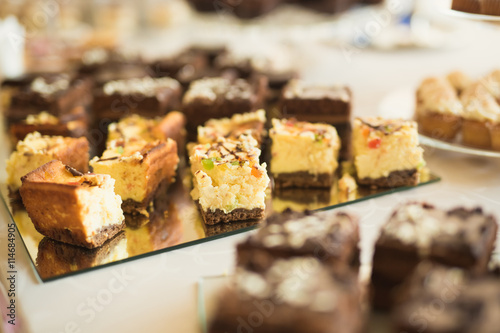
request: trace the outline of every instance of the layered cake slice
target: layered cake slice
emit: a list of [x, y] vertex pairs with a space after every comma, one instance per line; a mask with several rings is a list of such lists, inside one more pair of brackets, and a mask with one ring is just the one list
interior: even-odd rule
[[438, 209], [428, 204], [416, 203], [409, 203], [397, 209], [383, 227], [375, 246], [372, 274], [371, 280], [374, 306], [381, 308], [389, 308], [392, 304], [391, 296], [394, 289], [404, 281], [421, 261], [428, 260], [450, 266], [460, 267], [477, 274], [482, 274], [486, 272], [498, 229], [496, 220], [493, 216], [484, 214], [480, 208], [471, 209], [457, 208], [446, 211]]
[[121, 207], [122, 199], [114, 193], [114, 187], [115, 181], [109, 175], [93, 174], [83, 174], [59, 161], [54, 160], [32, 171], [22, 178], [22, 185], [19, 191], [28, 214], [38, 232], [55, 240], [70, 244], [91, 248], [99, 247], [107, 240], [111, 238], [125, 227], [124, 217]]
[[457, 95], [455, 88], [447, 80], [433, 77], [425, 79], [421, 84], [417, 91], [416, 100], [416, 119], [419, 125], [420, 132], [431, 137], [446, 140], [453, 140], [460, 130], [462, 119], [463, 107]]
[[267, 87], [267, 80], [263, 77], [257, 77], [251, 80], [237, 79], [233, 79], [221, 77], [205, 78], [199, 80], [193, 81], [183, 98], [182, 105], [182, 109], [188, 120], [187, 129], [189, 134], [195, 137], [198, 126], [202, 125], [210, 119], [229, 117], [237, 113], [244, 113], [260, 109], [263, 105]]
[[55, 159], [60, 161], [82, 172], [88, 172], [89, 144], [86, 138], [66, 138], [59, 136], [42, 136], [38, 131], [27, 135], [23, 141], [19, 141], [14, 152], [11, 154], [6, 166], [7, 176], [7, 183], [10, 193], [15, 196], [21, 184], [21, 177], [44, 164]]
[[283, 88], [280, 104], [280, 110], [283, 117], [290, 118], [295, 118], [300, 121], [317, 122], [321, 122], [334, 125], [343, 144], [340, 154], [341, 159], [348, 159], [351, 154], [351, 107], [352, 93], [348, 87], [335, 85], [325, 85], [311, 84], [301, 80], [293, 79]]
[[95, 157], [89, 162], [95, 172], [109, 175], [116, 180], [115, 192], [122, 197], [123, 203], [122, 207], [124, 212], [132, 214], [139, 213], [148, 215], [147, 209], [150, 205], [152, 200], [158, 191], [172, 183], [174, 180], [179, 160], [177, 153], [177, 146], [174, 140], [168, 139], [165, 141], [158, 140], [150, 142], [142, 140], [115, 140], [108, 143], [108, 146], [101, 157]]
[[96, 90], [94, 94], [93, 110], [98, 121], [107, 119], [115, 121], [125, 116], [135, 113], [147, 117], [163, 116], [169, 111], [178, 109], [180, 105], [180, 100], [182, 92], [182, 88], [178, 81], [169, 77], [159, 78], [144, 77], [121, 80], [110, 81], [103, 85], [103, 87]]
[[237, 245], [237, 259], [238, 265], [250, 270], [259, 272], [266, 271], [277, 259], [287, 259], [297, 257], [315, 257], [332, 269], [341, 268], [335, 266], [353, 266], [357, 268], [359, 264], [359, 227], [357, 218], [345, 213], [328, 214], [320, 213], [313, 214], [307, 211], [302, 213], [286, 210], [282, 213], [277, 213], [266, 218], [266, 224], [242, 243]]
[[301, 332], [316, 333], [331, 333], [335, 332], [358, 333], [363, 331], [364, 321], [360, 303], [360, 292], [356, 277], [349, 273], [334, 275], [317, 259], [309, 257], [303, 257], [287, 260], [276, 260], [267, 272], [262, 274], [242, 269], [238, 269], [234, 277], [234, 282], [221, 296], [212, 322], [207, 332], [213, 333], [232, 332], [254, 332], [254, 328], [258, 326], [258, 332], [280, 332], [297, 333]]
[[24, 139], [29, 133], [37, 132], [43, 135], [56, 136], [73, 137], [77, 138], [87, 135], [88, 131], [88, 126], [87, 115], [83, 107], [77, 107], [74, 113], [79, 115], [74, 119], [67, 122], [64, 122], [59, 118], [44, 111], [38, 114], [28, 115], [26, 119], [20, 122], [12, 124], [9, 129], [11, 140], [14, 145], [19, 141]]
[[476, 82], [465, 89], [461, 96], [461, 100], [464, 107], [462, 133], [462, 140], [464, 144], [475, 147], [489, 149], [493, 147], [492, 138], [492, 133], [491, 129], [500, 126], [500, 107], [497, 101], [483, 82]]
[[413, 333], [421, 332], [438, 333], [461, 332], [461, 333], [492, 332], [498, 331], [500, 320], [498, 316], [498, 309], [500, 309], [500, 281], [497, 276], [488, 275], [479, 277], [471, 277], [465, 270], [427, 263], [422, 263], [417, 268], [405, 285], [405, 290], [400, 292], [404, 294], [402, 302], [394, 310], [392, 314], [392, 320], [395, 331]]
[[341, 144], [335, 128], [331, 125], [316, 123], [300, 122], [293, 119], [282, 119], [284, 120], [273, 119], [272, 122], [273, 127], [270, 131], [270, 138], [272, 139], [271, 154], [271, 170], [276, 188], [297, 187], [322, 187], [327, 188], [332, 186], [334, 174], [338, 166], [338, 155]]
[[207, 121], [204, 126], [198, 126], [198, 143], [202, 144], [207, 143], [215, 143], [221, 138], [227, 138], [233, 140], [239, 140], [243, 134], [252, 136], [258, 143], [259, 148], [261, 146], [265, 132], [266, 115], [264, 110], [258, 110], [258, 111], [240, 114], [234, 114], [231, 118], [213, 119]]
[[221, 222], [227, 222], [252, 219], [261, 219], [264, 215], [266, 190], [269, 184], [269, 178], [267, 174], [265, 163], [259, 164], [260, 149], [256, 148], [256, 141], [249, 138], [249, 140], [241, 141], [224, 140], [211, 144], [201, 144], [194, 147], [190, 159], [193, 176], [193, 189], [191, 193], [192, 198], [198, 202], [202, 216], [206, 224], [215, 224]]
[[378, 187], [388, 187], [409, 186], [418, 184], [419, 178], [418, 170], [425, 165], [423, 158], [423, 150], [419, 145], [417, 124], [412, 121], [376, 118], [357, 118], [354, 122], [353, 138], [354, 156], [354, 162], [357, 174], [358, 184], [367, 185]]
[[108, 128], [108, 136], [107, 141], [110, 142], [116, 140], [143, 140], [149, 142], [160, 140], [166, 141], [169, 138], [177, 142], [178, 151], [184, 148], [185, 138], [186, 133], [184, 128], [186, 121], [185, 116], [180, 112], [174, 110], [163, 117], [157, 118], [145, 118], [135, 114], [122, 118], [118, 122], [110, 124]]

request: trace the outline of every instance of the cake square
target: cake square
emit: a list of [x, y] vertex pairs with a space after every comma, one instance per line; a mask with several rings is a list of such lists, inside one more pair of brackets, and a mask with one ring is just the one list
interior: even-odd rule
[[180, 101], [182, 88], [178, 81], [169, 77], [159, 78], [143, 77], [145, 78], [135, 78], [124, 80], [120, 80], [110, 81], [104, 84], [102, 88], [96, 88], [94, 95], [93, 111], [98, 120], [105, 119], [115, 121], [125, 116], [135, 113], [145, 117], [150, 117], [163, 116], [169, 111], [177, 109], [180, 105]]
[[334, 125], [343, 144], [340, 154], [341, 159], [349, 159], [351, 154], [351, 148], [350, 144], [351, 140], [351, 103], [352, 95], [350, 89], [344, 86], [311, 84], [297, 79], [293, 79], [284, 87], [282, 93], [280, 101], [280, 110], [283, 117], [290, 118], [295, 118], [300, 121], [317, 122], [321, 122]]
[[373, 301], [374, 306], [384, 309], [391, 307], [392, 303], [391, 296], [392, 290], [406, 279], [420, 262], [427, 260], [451, 266], [461, 267], [477, 274], [485, 273], [495, 241], [498, 227], [494, 216], [484, 214], [480, 208], [471, 209], [457, 208], [446, 211], [438, 209], [431, 205], [419, 203], [408, 203], [395, 211], [387, 222], [382, 228], [381, 233], [376, 243], [373, 259], [372, 280]]
[[88, 135], [88, 118], [86, 112], [82, 106], [76, 107], [73, 113], [80, 114], [80, 116], [67, 122], [62, 122], [59, 118], [44, 111], [37, 114], [30, 115], [24, 120], [20, 122], [12, 124], [9, 129], [11, 141], [14, 147], [18, 141], [24, 140], [24, 139], [29, 133], [36, 132], [40, 133], [41, 135], [54, 136], [72, 137], [76, 138]]
[[29, 114], [37, 114], [44, 111], [58, 117], [64, 122], [76, 119], [76, 116], [73, 112], [76, 107], [80, 106], [85, 108], [89, 106], [91, 101], [91, 81], [87, 79], [75, 78], [68, 74], [41, 74], [31, 77], [12, 94], [10, 101], [10, 106], [5, 113], [8, 125], [24, 120]]
[[432, 77], [424, 80], [418, 88], [416, 96], [416, 120], [418, 123], [420, 132], [431, 137], [443, 140], [453, 140], [460, 130], [462, 122], [463, 107], [458, 97], [456, 90], [448, 80]]
[[232, 79], [221, 77], [214, 78], [206, 78], [198, 80], [192, 82], [182, 101], [182, 112], [185, 114], [188, 121], [187, 126], [188, 134], [195, 138], [198, 125], [202, 125], [210, 119], [217, 118], [230, 117], [236, 113], [244, 113], [260, 109], [263, 105], [267, 88], [267, 80], [263, 77], [258, 77], [249, 81], [242, 79]]
[[124, 117], [117, 122], [109, 125], [108, 132], [107, 142], [121, 139], [126, 141], [133, 140], [143, 140], [149, 142], [157, 140], [161, 140], [165, 141], [169, 138], [174, 140], [177, 144], [179, 155], [183, 152], [185, 144], [185, 135], [186, 137], [185, 126], [186, 120], [183, 113], [176, 111], [170, 111], [166, 116], [155, 118], [148, 118], [142, 117], [136, 114]]
[[120, 196], [114, 193], [114, 179], [107, 175], [93, 174], [83, 174], [59, 161], [54, 160], [32, 171], [22, 178], [22, 185], [19, 191], [28, 214], [38, 232], [55, 240], [70, 244], [91, 248], [99, 247], [107, 240], [111, 238], [124, 228], [124, 217], [121, 208], [121, 201]]
[[[404, 286], [406, 290], [403, 294], [403, 299], [394, 310], [392, 316], [393, 325], [398, 332], [418, 333], [423, 331], [433, 333], [461, 332], [465, 333], [482, 332], [497, 332], [500, 322], [497, 314], [500, 307], [500, 280], [495, 276], [489, 275], [478, 277], [470, 276], [465, 270], [427, 263], [421, 263]], [[438, 316], [435, 310], [439, 309]]]
[[311, 333], [340, 332], [358, 333], [363, 331], [364, 320], [360, 304], [360, 293], [356, 277], [350, 274], [334, 275], [320, 263], [317, 259], [309, 257], [303, 257], [287, 260], [277, 260], [267, 272], [261, 274], [239, 268], [234, 277], [234, 286], [227, 288], [221, 296], [212, 322], [207, 332], [214, 333], [245, 331], [251, 333], [257, 326], [259, 332], [285, 332], [292, 333], [307, 332]]
[[167, 186], [174, 181], [179, 160], [176, 143], [171, 138], [164, 141], [157, 140], [149, 142], [142, 140], [125, 140], [120, 139], [108, 142], [107, 147], [101, 157], [95, 157], [89, 162], [95, 172], [109, 175], [116, 180], [115, 191], [123, 200], [122, 208], [125, 213], [131, 214], [135, 214], [139, 213], [148, 216], [148, 208], [157, 192], [163, 185]]
[[327, 214], [323, 213], [301, 212], [294, 212], [289, 209], [281, 213], [276, 213], [266, 218], [265, 225], [237, 246], [237, 261], [238, 265], [252, 271], [261, 272], [268, 270], [276, 260], [300, 257], [315, 257], [333, 270], [347, 265], [357, 269], [359, 265], [359, 226], [357, 218], [346, 213]]
[[271, 170], [275, 188], [300, 187], [306, 188], [313, 187], [328, 188], [332, 185], [335, 172], [338, 166], [338, 157], [341, 144], [336, 129], [330, 125], [318, 123], [301, 122], [294, 119], [272, 119], [272, 127], [269, 133], [272, 140], [271, 151]]
[[67, 138], [59, 136], [43, 136], [39, 133], [35, 132], [27, 135], [25, 139], [17, 143], [16, 149], [10, 156], [6, 166], [7, 176], [7, 184], [11, 195], [15, 196], [22, 183], [21, 177], [41, 166], [55, 159], [60, 161], [82, 172], [88, 172], [89, 144], [86, 138]]
[[354, 124], [353, 136], [354, 162], [357, 174], [358, 183], [375, 187], [387, 187], [410, 186], [418, 184], [419, 180], [419, 169], [425, 165], [423, 158], [423, 150], [419, 145], [417, 126], [416, 122], [396, 119], [387, 119], [367, 117], [355, 119]]
[[198, 143], [202, 144], [209, 143], [215, 143], [221, 138], [225, 138], [237, 141], [246, 135], [251, 137], [257, 141], [259, 149], [261, 147], [265, 133], [266, 115], [263, 109], [257, 111], [240, 114], [234, 114], [231, 118], [211, 119], [206, 122], [204, 126], [198, 126]]
[[265, 163], [259, 164], [260, 149], [256, 148], [256, 141], [251, 139], [243, 141], [222, 140], [212, 144], [201, 144], [194, 147], [190, 159], [193, 176], [193, 189], [191, 193], [192, 198], [198, 203], [203, 218], [206, 224], [216, 224], [220, 222], [228, 223], [228, 222], [262, 218], [264, 214], [266, 192], [269, 182]]

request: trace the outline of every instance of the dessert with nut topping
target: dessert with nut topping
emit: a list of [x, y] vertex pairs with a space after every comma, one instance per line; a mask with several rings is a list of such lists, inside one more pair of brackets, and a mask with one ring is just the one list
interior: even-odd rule
[[191, 168], [193, 175], [193, 189], [191, 193], [192, 198], [198, 203], [201, 213], [206, 224], [215, 224], [221, 222], [227, 222], [252, 219], [261, 219], [264, 215], [266, 191], [269, 181], [265, 163], [260, 164], [259, 159], [261, 151], [256, 146], [256, 141], [249, 137], [248, 140], [236, 141], [222, 139], [215, 143], [200, 144], [194, 147], [190, 158]]
[[25, 208], [37, 231], [46, 236], [65, 243], [91, 248], [99, 247], [107, 240], [111, 238], [125, 227], [124, 216], [121, 207], [122, 200], [114, 191], [115, 180], [108, 175], [94, 174], [84, 174], [55, 160], [41, 166], [23, 177], [20, 192]]
[[60, 161], [82, 172], [88, 172], [89, 144], [86, 138], [67, 138], [59, 136], [42, 136], [38, 131], [27, 135], [25, 139], [17, 143], [16, 149], [10, 156], [6, 166], [7, 176], [7, 184], [11, 195], [15, 198], [21, 184], [21, 178], [29, 172], [55, 159]]
[[382, 228], [381, 233], [376, 243], [373, 259], [372, 282], [373, 303], [378, 308], [388, 308], [392, 306], [391, 292], [404, 281], [421, 261], [426, 260], [462, 268], [476, 274], [482, 274], [486, 272], [495, 241], [498, 227], [494, 217], [483, 212], [481, 208], [466, 209], [461, 207], [448, 210], [438, 209], [431, 205], [423, 203], [408, 203], [398, 208]]
[[109, 175], [116, 180], [115, 192], [121, 196], [123, 201], [122, 207], [125, 213], [149, 215], [148, 209], [157, 191], [162, 190], [174, 181], [179, 160], [176, 143], [171, 138], [164, 141], [157, 140], [149, 142], [142, 140], [127, 140], [119, 139], [108, 142], [107, 147], [101, 157], [95, 157], [89, 162], [95, 172]]
[[355, 118], [353, 133], [354, 163], [359, 184], [377, 187], [387, 187], [410, 186], [418, 184], [419, 178], [419, 169], [425, 165], [423, 158], [423, 150], [419, 145], [417, 126], [416, 122], [397, 119], [384, 119], [379, 117], [375, 118]]
[[341, 144], [336, 129], [330, 125], [318, 123], [301, 122], [294, 119], [272, 119], [273, 126], [269, 133], [272, 140], [271, 153], [271, 170], [276, 188], [284, 188], [293, 187], [308, 188], [312, 187], [327, 188], [331, 187], [338, 164], [338, 156]]

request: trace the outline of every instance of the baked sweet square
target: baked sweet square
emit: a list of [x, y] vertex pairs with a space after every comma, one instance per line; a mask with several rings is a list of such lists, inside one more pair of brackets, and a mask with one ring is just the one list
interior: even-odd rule
[[382, 228], [380, 235], [375, 245], [371, 282], [373, 295], [373, 303], [375, 307], [386, 309], [392, 307], [392, 291], [407, 278], [419, 263], [425, 260], [465, 269], [476, 274], [486, 273], [487, 268], [496, 237], [497, 229], [497, 222], [493, 216], [485, 214], [480, 208], [468, 209], [461, 207], [449, 210], [440, 210], [431, 205], [423, 203], [409, 203], [397, 209]]
[[300, 121], [318, 122], [334, 125], [343, 144], [340, 154], [341, 159], [349, 159], [351, 152], [351, 106], [352, 94], [349, 88], [344, 86], [311, 84], [297, 79], [292, 79], [283, 89], [280, 101], [280, 109], [282, 117], [291, 118], [295, 118]]
[[115, 180], [108, 175], [92, 174], [84, 174], [60, 162], [54, 160], [32, 171], [22, 178], [22, 185], [19, 191], [25, 208], [37, 231], [46, 236], [58, 241], [88, 248], [95, 248], [100, 246], [107, 240], [111, 238], [125, 227], [124, 218], [121, 206], [122, 201], [119, 195], [115, 194], [114, 189]]
[[212, 322], [209, 328], [210, 333], [249, 331], [258, 328], [259, 332], [309, 332], [313, 333], [336, 332], [341, 328], [342, 332], [351, 333], [362, 332], [364, 320], [360, 304], [360, 294], [357, 279], [350, 271], [334, 274], [316, 259], [309, 257], [301, 257], [287, 260], [277, 259], [265, 273], [259, 273], [239, 268], [234, 277], [234, 285], [226, 290], [221, 296]]
[[276, 213], [266, 218], [265, 225], [237, 246], [237, 259], [238, 265], [252, 271], [263, 272], [270, 268], [276, 260], [300, 257], [314, 257], [333, 270], [342, 269], [347, 266], [357, 269], [359, 265], [359, 227], [357, 218], [346, 213], [313, 213], [308, 211], [302, 212], [294, 212], [289, 209], [281, 213]]
[[271, 170], [275, 188], [299, 187], [304, 188], [328, 188], [332, 186], [335, 172], [338, 166], [338, 159], [341, 143], [336, 130], [332, 125], [317, 123], [301, 122], [294, 119], [272, 119], [272, 127], [269, 132], [272, 141], [271, 148]]
[[195, 146], [190, 157], [191, 169], [193, 176], [193, 189], [191, 193], [192, 198], [198, 203], [202, 216], [206, 224], [214, 224], [253, 219], [260, 219], [264, 217], [266, 190], [270, 182], [267, 172], [265, 163], [259, 163], [260, 149], [256, 148], [257, 143], [251, 136], [248, 140], [236, 141], [223, 139], [213, 144], [208, 143]]
[[367, 117], [355, 119], [353, 133], [354, 163], [359, 184], [380, 187], [412, 186], [419, 183], [419, 169], [426, 165], [423, 159], [423, 150], [419, 145], [417, 124], [413, 121]]

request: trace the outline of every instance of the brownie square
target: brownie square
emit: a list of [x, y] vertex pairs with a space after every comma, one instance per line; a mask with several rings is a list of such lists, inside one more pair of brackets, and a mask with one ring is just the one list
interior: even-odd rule
[[8, 124], [19, 122], [25, 119], [28, 115], [35, 114], [45, 111], [59, 118], [64, 122], [73, 120], [79, 116], [73, 113], [74, 109], [79, 106], [86, 108], [90, 105], [91, 99], [91, 81], [87, 79], [75, 78], [67, 74], [39, 74], [23, 81], [12, 94], [10, 101], [10, 105], [5, 114]]
[[414, 333], [418, 332], [441, 333], [458, 332], [462, 333], [483, 332], [497, 332], [500, 325], [498, 313], [500, 306], [500, 278], [490, 275], [478, 277], [471, 276], [465, 270], [427, 263], [420, 264], [411, 277], [404, 285], [400, 292], [400, 301], [392, 313], [392, 322], [396, 332], [403, 332]]
[[477, 274], [486, 272], [488, 263], [494, 244], [498, 227], [494, 217], [486, 214], [479, 208], [472, 209], [458, 208], [446, 211], [437, 209], [433, 206], [423, 203], [408, 203], [395, 211], [382, 229], [380, 236], [375, 245], [372, 274], [372, 286], [373, 306], [382, 309], [389, 309], [393, 303], [391, 296], [393, 290], [407, 278], [419, 263], [425, 260], [465, 269]]
[[332, 275], [317, 259], [308, 257], [285, 260], [276, 260], [269, 270], [262, 274], [242, 269], [238, 270], [234, 278], [234, 287], [229, 288], [222, 294], [213, 320], [208, 331], [212, 333], [233, 332], [283, 332], [292, 333], [307, 332], [311, 333], [338, 332], [355, 333], [362, 331], [363, 319], [360, 308], [359, 289], [356, 277], [352, 274]]
[[194, 141], [197, 134], [197, 127], [203, 124], [210, 119], [217, 118], [230, 117], [236, 113], [243, 113], [257, 110], [263, 106], [264, 101], [267, 88], [267, 78], [259, 76], [250, 80], [225, 78], [221, 77], [200, 79], [192, 82], [182, 101], [182, 110], [186, 116], [188, 134]]
[[327, 123], [332, 125], [336, 128], [341, 140], [342, 146], [340, 153], [341, 159], [349, 159], [351, 152], [350, 138], [351, 136], [351, 103], [352, 95], [350, 89], [344, 86], [323, 86], [306, 83], [296, 79], [292, 79], [283, 89], [279, 106], [282, 117], [289, 118], [295, 118], [300, 121], [319, 122]]
[[359, 228], [357, 218], [345, 213], [328, 214], [320, 213], [314, 214], [308, 211], [302, 212], [294, 212], [288, 209], [281, 213], [276, 213], [268, 217], [264, 226], [237, 246], [237, 259], [238, 265], [257, 272], [267, 271], [277, 259], [287, 259], [297, 257], [315, 257], [332, 269], [359, 263]]
[[155, 60], [149, 64], [150, 73], [155, 77], [163, 77], [168, 76], [177, 79], [186, 89], [192, 81], [199, 79], [208, 74], [209, 66], [209, 57], [207, 53], [193, 49], [187, 49], [175, 55]]

